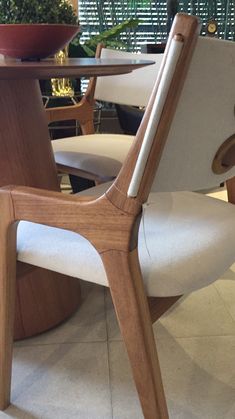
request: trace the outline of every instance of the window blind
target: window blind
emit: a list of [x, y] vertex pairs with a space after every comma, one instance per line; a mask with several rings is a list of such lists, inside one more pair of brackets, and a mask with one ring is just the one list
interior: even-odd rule
[[[128, 6], [126, 0], [79, 0], [79, 16], [82, 29], [82, 36], [81, 41], [84, 41], [91, 36], [122, 22], [127, 19], [133, 17], [139, 18], [141, 22], [135, 31], [127, 31], [120, 36], [122, 40], [126, 43], [128, 50], [140, 50], [142, 45], [148, 43], [158, 43], [166, 40], [167, 34], [167, 30], [166, 26], [167, 20], [166, 0], [158, 0], [152, 1], [148, 7], [140, 7], [132, 8]], [[221, 0], [217, 1], [213, 0], [200, 0], [196, 1], [192, 0], [179, 0], [179, 11], [196, 15], [200, 17], [202, 21], [202, 34], [204, 34], [206, 22], [211, 18], [216, 19], [218, 26], [218, 37], [221, 38], [235, 40], [234, 19], [235, 9], [233, 0]]]

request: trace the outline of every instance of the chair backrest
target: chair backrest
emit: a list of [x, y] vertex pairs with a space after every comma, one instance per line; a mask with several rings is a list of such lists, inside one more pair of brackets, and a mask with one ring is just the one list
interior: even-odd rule
[[154, 84], [162, 61], [163, 54], [139, 54], [105, 48], [102, 48], [101, 53], [101, 58], [110, 59], [130, 59], [151, 60], [155, 61], [155, 64], [140, 69], [131, 73], [123, 75], [99, 77], [97, 79], [95, 91], [95, 99], [115, 103], [136, 106], [146, 106], [153, 89]]
[[212, 170], [212, 162], [221, 144], [235, 133], [235, 117], [234, 113], [235, 101], [235, 43], [208, 37], [199, 37], [194, 52], [173, 120], [160, 163], [151, 189], [164, 191], [181, 190], [196, 190], [213, 187], [227, 179], [235, 176], [234, 168], [223, 174], [215, 174]]
[[[230, 41], [199, 37], [200, 25], [196, 17], [179, 14], [174, 22], [161, 68], [142, 122], [136, 137], [121, 171], [113, 187], [119, 190], [123, 197], [126, 193], [131, 198], [137, 197], [139, 202], [145, 202], [151, 186], [154, 191], [197, 190], [212, 187], [235, 176], [235, 169], [231, 167], [235, 164], [235, 120], [234, 116], [235, 94], [235, 44]], [[233, 157], [230, 167], [221, 167], [223, 173], [219, 174], [212, 168], [215, 156], [224, 153], [218, 153], [219, 148], [223, 150], [224, 145], [228, 155], [230, 151]]]

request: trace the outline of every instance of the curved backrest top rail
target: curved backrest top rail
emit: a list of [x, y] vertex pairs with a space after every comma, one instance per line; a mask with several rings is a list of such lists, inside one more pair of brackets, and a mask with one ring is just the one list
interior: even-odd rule
[[143, 67], [144, 68], [139, 69], [131, 74], [113, 76], [111, 77], [101, 77], [97, 79], [95, 93], [95, 99], [112, 103], [144, 107], [146, 106], [153, 89], [156, 78], [163, 58], [163, 54], [142, 54], [116, 50], [106, 48], [102, 48], [101, 53], [101, 59], [111, 59], [109, 60], [118, 59], [137, 59], [146, 61], [150, 60], [156, 62], [152, 65]]
[[68, 59], [61, 64], [56, 62], [52, 59], [43, 60], [39, 62], [14, 60], [12, 59], [4, 59], [0, 58], [0, 80], [15, 79], [48, 79], [56, 77], [78, 77], [85, 76], [89, 77], [94, 76], [121, 74], [129, 73], [136, 69], [154, 64], [154, 61], [149, 60], [131, 59], [108, 59], [86, 58], [80, 58]]

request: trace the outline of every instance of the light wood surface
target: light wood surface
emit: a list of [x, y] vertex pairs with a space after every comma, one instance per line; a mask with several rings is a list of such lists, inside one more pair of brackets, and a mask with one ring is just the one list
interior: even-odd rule
[[[174, 21], [170, 36], [173, 37], [179, 34], [183, 37], [184, 46], [173, 77], [169, 91], [163, 110], [149, 157], [145, 169], [140, 186], [138, 194], [136, 198], [139, 202], [144, 203], [148, 197], [155, 174], [161, 158], [162, 153], [176, 108], [179, 97], [182, 89], [196, 41], [200, 31], [200, 26], [196, 17], [192, 16], [188, 20], [188, 15], [180, 14]], [[132, 206], [132, 199], [122, 201], [124, 196], [128, 193], [126, 188], [130, 183], [139, 153], [149, 119], [160, 80], [162, 70], [160, 70], [157, 83], [155, 85], [154, 90], [148, 105], [141, 124], [136, 136], [136, 140], [130, 150], [127, 159], [125, 166], [123, 166], [114, 184], [115, 191], [119, 191], [115, 195], [115, 204], [126, 210]], [[164, 64], [169, 51], [170, 43], [168, 42], [164, 56], [163, 63]], [[111, 192], [109, 196], [113, 203], [114, 188]]]
[[[158, 418], [167, 419], [168, 417], [164, 394], [162, 386], [161, 377], [151, 324], [152, 323], [143, 284], [136, 250], [138, 229], [141, 211], [141, 206], [136, 202], [136, 215], [127, 213], [117, 208], [107, 199], [105, 195], [98, 199], [65, 195], [60, 193], [24, 187], [15, 187], [9, 189], [5, 188], [5, 194], [9, 193], [14, 210], [14, 221], [21, 219], [37, 222], [78, 232], [88, 239], [100, 253], [107, 273], [111, 292], [121, 329], [128, 352], [139, 396], [146, 419]], [[9, 248], [10, 254], [13, 250]]]
[[167, 419], [168, 415], [165, 397], [163, 389], [160, 368], [153, 333], [152, 325], [138, 259], [137, 250], [135, 249], [126, 253], [122, 251], [110, 250], [102, 254], [102, 257], [108, 278], [111, 293], [121, 332], [123, 337], [128, 354], [135, 382], [145, 419]]
[[230, 179], [226, 182], [226, 184], [228, 200], [230, 203], [235, 204], [235, 177], [234, 177]]
[[[14, 312], [16, 292], [16, 288], [15, 284], [16, 280], [16, 224], [11, 225], [13, 218], [14, 220], [13, 207], [9, 195], [3, 193], [0, 203], [0, 210], [1, 214], [0, 221], [0, 238], [1, 246], [0, 250], [3, 263], [0, 264], [0, 311], [1, 315], [0, 328], [0, 409], [5, 409], [8, 405], [10, 401], [9, 397], [10, 393], [11, 381], [12, 357], [13, 336]], [[9, 247], [11, 250], [9, 253]]]
[[[91, 77], [86, 91], [80, 102], [78, 104], [53, 108], [45, 108], [48, 123], [59, 121], [68, 120], [72, 119], [77, 120], [81, 128], [82, 134], [86, 135], [95, 133], [94, 122], [94, 107], [95, 101], [94, 97], [97, 79], [97, 77]], [[100, 59], [101, 51], [104, 45], [101, 42], [97, 47], [96, 52], [96, 57], [94, 58]], [[83, 174], [73, 168], [76, 172], [68, 171], [67, 167], [62, 167], [65, 171], [64, 173], [74, 174], [78, 176], [82, 176]], [[60, 171], [61, 168], [58, 164], [57, 167]]]
[[[103, 261], [120, 327], [127, 350], [142, 408], [145, 419], [167, 419], [168, 415], [155, 343], [151, 323], [151, 317], [145, 291], [137, 253], [138, 235], [138, 230], [142, 212], [142, 204], [147, 198], [158, 162], [160, 158], [177, 104], [181, 89], [183, 85], [196, 39], [200, 29], [197, 18], [184, 15], [178, 15], [169, 37], [169, 42], [176, 34], [181, 34], [184, 42], [183, 50], [173, 78], [174, 94], [168, 94], [155, 139], [137, 198], [128, 198], [127, 192], [137, 157], [148, 121], [157, 87], [154, 92], [130, 155], [126, 161], [118, 178], [105, 195], [97, 199], [92, 199], [88, 197], [66, 196], [54, 191], [49, 191], [17, 186], [1, 190], [4, 196], [3, 203], [8, 209], [10, 216], [3, 217], [2, 235], [7, 231], [13, 238], [14, 230], [14, 223], [19, 219], [37, 222], [78, 232], [90, 241], [96, 249]], [[5, 272], [7, 264], [15, 255], [15, 247], [8, 242], [5, 250], [0, 248], [0, 261], [5, 283], [9, 274]], [[4, 390], [5, 397], [5, 404], [9, 399], [9, 377], [10, 367], [8, 367], [0, 384]], [[164, 311], [180, 297], [174, 297], [170, 300], [166, 299], [165, 308], [160, 308], [158, 314]], [[5, 351], [12, 347], [10, 337], [5, 339]], [[3, 312], [0, 318], [0, 326], [5, 321], [6, 317]], [[13, 298], [10, 297], [9, 312], [14, 305]], [[12, 276], [8, 280], [13, 284]], [[150, 302], [150, 307], [156, 305]]]
[[148, 297], [148, 301], [149, 307], [152, 323], [154, 323], [165, 313], [170, 309], [170, 307], [174, 305], [182, 296], [180, 295], [181, 296], [165, 297]]
[[[88, 75], [124, 72], [140, 66], [135, 63], [118, 63], [117, 67], [113, 64], [99, 62], [95, 59], [82, 61], [78, 60], [67, 61], [63, 66], [51, 60], [36, 62], [23, 62], [15, 60], [4, 60], [0, 59], [0, 106], [1, 110], [0, 117], [0, 171], [1, 175], [0, 182], [1, 187], [8, 184], [26, 185], [55, 191], [59, 191], [57, 172], [48, 132], [47, 121], [41, 98], [41, 94], [37, 77], [66, 76], [71, 74], [82, 75], [88, 71]], [[78, 306], [80, 299], [80, 288], [78, 280], [44, 270], [26, 266], [17, 270], [18, 275], [16, 301], [15, 338], [19, 339], [34, 335], [55, 326], [73, 313]], [[90, 129], [90, 122], [84, 119], [84, 131]]]
[[78, 0], [70, 0], [70, 2], [72, 5], [77, 14], [78, 14]]
[[[0, 80], [1, 93], [0, 98], [0, 124], [1, 128], [0, 135], [0, 185], [12, 184], [29, 185], [59, 191], [59, 186], [54, 158], [48, 138], [48, 130], [38, 82], [30, 80]], [[77, 309], [80, 299], [80, 288], [78, 280], [37, 268], [31, 269], [26, 265], [23, 269], [17, 269], [18, 276], [16, 298], [15, 339], [19, 339], [34, 335], [55, 326], [69, 316]]]
[[140, 68], [144, 66], [153, 64], [153, 61], [135, 60], [125, 60], [115, 59], [111, 60], [107, 59], [87, 58], [68, 58], [61, 64], [52, 59], [46, 59], [39, 62], [14, 60], [15, 59], [0, 59], [0, 79], [12, 80], [27, 79], [46, 79], [63, 77], [100, 76], [130, 73], [135, 69]]
[[[76, 120], [80, 127], [83, 135], [95, 134], [94, 119], [94, 107], [95, 101], [94, 97], [97, 77], [91, 77], [86, 91], [79, 104], [66, 106], [51, 108], [46, 108], [45, 110], [48, 122], [49, 123], [57, 121], [70, 120]], [[74, 175], [80, 177], [92, 180], [98, 183], [102, 183], [106, 180], [102, 179], [102, 180], [97, 176], [89, 172], [84, 171], [73, 167], [57, 164], [57, 168], [58, 172], [70, 175]], [[96, 52], [96, 58], [100, 58], [102, 47], [103, 49], [103, 44], [99, 43], [97, 47]]]

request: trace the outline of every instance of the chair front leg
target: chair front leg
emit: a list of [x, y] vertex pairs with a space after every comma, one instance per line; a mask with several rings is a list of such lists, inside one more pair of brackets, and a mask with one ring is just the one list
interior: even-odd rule
[[0, 220], [0, 410], [3, 410], [7, 408], [10, 402], [11, 373], [12, 369], [13, 332], [15, 308], [16, 271], [16, 223], [12, 225], [13, 219], [13, 212], [11, 206], [11, 202], [9, 194], [1, 191], [0, 198], [0, 211], [1, 215]]
[[136, 249], [130, 252], [123, 252], [114, 250], [105, 252], [101, 255], [106, 271], [109, 283], [111, 293], [121, 331], [127, 350], [135, 382], [145, 419], [168, 419], [168, 413], [164, 393], [156, 347], [154, 339], [151, 320], [147, 300], [145, 293]]

